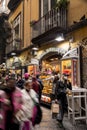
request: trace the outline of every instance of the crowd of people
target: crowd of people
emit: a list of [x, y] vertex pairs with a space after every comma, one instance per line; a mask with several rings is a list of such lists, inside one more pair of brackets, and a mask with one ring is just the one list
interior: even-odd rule
[[[27, 73], [25, 73], [23, 79], [19, 74], [15, 80], [15, 76], [10, 74], [5, 76], [3, 79], [2, 74], [0, 74], [0, 130], [33, 130], [34, 127], [36, 123], [35, 122], [38, 113], [37, 104], [41, 105], [40, 104], [41, 98], [43, 87], [44, 87], [42, 82], [40, 78], [39, 77], [40, 75], [31, 76]], [[64, 113], [68, 111], [68, 106], [66, 93], [67, 91], [67, 89], [72, 90], [72, 86], [70, 82], [67, 77], [64, 74], [60, 76], [58, 75], [54, 75], [53, 78], [53, 86], [52, 90], [53, 100], [55, 100], [55, 102], [59, 104], [60, 108], [57, 117], [58, 122], [62, 125], [64, 114]], [[42, 116], [41, 114], [40, 116]]]
[[20, 76], [19, 74], [16, 80], [13, 75], [7, 75], [4, 79], [0, 73], [0, 130], [32, 130], [34, 128], [35, 124], [35, 119], [37, 116], [37, 110], [38, 112], [37, 106], [40, 105], [41, 92], [43, 88], [43, 85], [38, 75], [38, 80], [36, 76], [32, 76], [32, 77], [27, 73], [25, 73], [24, 78], [21, 78], [21, 74]]

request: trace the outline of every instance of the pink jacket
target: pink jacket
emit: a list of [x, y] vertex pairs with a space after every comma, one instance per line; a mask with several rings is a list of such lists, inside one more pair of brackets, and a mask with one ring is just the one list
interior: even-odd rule
[[[4, 91], [0, 90], [0, 128], [4, 130], [5, 130], [5, 123], [6, 111], [10, 108], [8, 107], [10, 106], [5, 104], [5, 100], [8, 99], [6, 93]], [[20, 89], [16, 88], [14, 92], [12, 94], [12, 100], [14, 108], [14, 113], [15, 113], [21, 109], [22, 107], [22, 94]]]

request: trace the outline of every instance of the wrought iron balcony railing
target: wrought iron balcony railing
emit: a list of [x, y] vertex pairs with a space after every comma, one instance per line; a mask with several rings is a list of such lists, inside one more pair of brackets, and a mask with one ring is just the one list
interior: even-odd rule
[[43, 34], [48, 31], [56, 27], [62, 28], [66, 28], [67, 24], [67, 9], [65, 8], [55, 8], [57, 9], [53, 9], [50, 11], [40, 19], [32, 25], [32, 39], [38, 37], [38, 36]]

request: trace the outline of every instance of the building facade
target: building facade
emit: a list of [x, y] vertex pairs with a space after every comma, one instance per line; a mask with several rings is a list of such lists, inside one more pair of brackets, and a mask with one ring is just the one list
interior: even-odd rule
[[[86, 66], [86, 55], [84, 58], [84, 53], [82, 52], [86, 51], [86, 48], [82, 47], [83, 43], [85, 47], [86, 42], [87, 32], [87, 13], [86, 8], [87, 2], [85, 1], [80, 0], [74, 1], [76, 0], [70, 0], [64, 3], [59, 2], [51, 0], [29, 0], [21, 1], [14, 0], [13, 5], [15, 5], [16, 6], [11, 6], [12, 0], [9, 1], [8, 7], [10, 8], [11, 12], [9, 18], [10, 23], [12, 24], [13, 34], [13, 40], [12, 44], [7, 47], [9, 48], [14, 49], [6, 52], [8, 57], [15, 49], [20, 61], [21, 61], [22, 66], [27, 66], [34, 63], [38, 65], [40, 70], [43, 74], [46, 70], [49, 73], [55, 72], [60, 73], [65, 73], [70, 76], [69, 77], [70, 81], [72, 82], [73, 86], [84, 86], [84, 85], [86, 81], [86, 73], [84, 74], [86, 68], [81, 69], [81, 66]], [[12, 66], [13, 58], [9, 57], [7, 61], [7, 67]], [[38, 47], [38, 50], [35, 50], [36, 48], [33, 49], [33, 47]]]
[[[22, 71], [27, 71], [27, 67], [30, 62], [32, 54], [30, 50], [31, 46], [32, 46], [31, 39], [31, 29], [32, 31], [31, 25], [31, 21], [34, 21], [38, 19], [38, 15], [35, 14], [38, 14], [38, 7], [39, 5], [37, 0], [36, 1], [32, 0], [33, 1], [29, 0], [10, 0], [8, 4], [8, 8], [10, 9], [9, 20], [9, 21], [11, 24], [12, 28], [13, 38], [10, 44], [8, 46], [7, 44], [6, 50], [7, 60], [6, 65], [7, 63], [7, 68], [11, 70], [15, 69], [19, 74], [22, 69], [24, 70]], [[34, 14], [36, 15], [32, 15], [32, 11]], [[18, 56], [18, 60], [17, 58]]]
[[[40, 18], [32, 27], [33, 30], [32, 31], [33, 36], [32, 37], [32, 42], [35, 46], [39, 48], [39, 49], [37, 52], [37, 56], [35, 56], [39, 61], [40, 67], [42, 72], [46, 71], [50, 72], [49, 71], [53, 72], [56, 71], [61, 73], [66, 73], [72, 83], [73, 87], [77, 86], [81, 87], [85, 87], [84, 85], [86, 82], [87, 75], [85, 71], [86, 70], [86, 66], [87, 60], [86, 62], [87, 57], [86, 53], [87, 49], [86, 43], [87, 45], [87, 12], [86, 5], [87, 7], [87, 1], [77, 0], [78, 1], [72, 0], [66, 1], [62, 3], [55, 3], [51, 0], [46, 0], [48, 1], [42, 0], [38, 1], [40, 2], [39, 14]], [[84, 56], [85, 53], [85, 58]], [[83, 45], [84, 43], [84, 47]]]

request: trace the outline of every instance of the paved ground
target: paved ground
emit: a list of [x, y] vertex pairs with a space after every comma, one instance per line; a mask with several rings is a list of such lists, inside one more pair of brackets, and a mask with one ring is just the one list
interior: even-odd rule
[[63, 123], [64, 127], [65, 128], [60, 128], [57, 121], [55, 120], [57, 119], [52, 119], [51, 112], [51, 110], [45, 107], [42, 107], [43, 113], [43, 118], [41, 123], [40, 124], [40, 125], [35, 126], [35, 130], [87, 130], [87, 126], [84, 124], [81, 123], [83, 122], [77, 122], [75, 126], [73, 126], [71, 122], [68, 120], [67, 115], [65, 115]]

